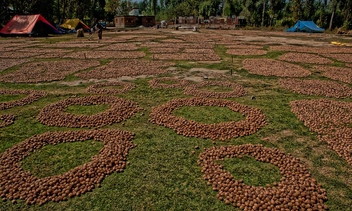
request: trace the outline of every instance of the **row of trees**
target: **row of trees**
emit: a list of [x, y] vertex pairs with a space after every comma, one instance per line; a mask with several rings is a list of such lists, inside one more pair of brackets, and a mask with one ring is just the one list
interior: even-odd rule
[[227, 17], [235, 15], [245, 17], [250, 26], [263, 26], [284, 27], [291, 26], [298, 20], [314, 20], [320, 27], [332, 29], [339, 27], [350, 30], [352, 22], [352, 0], [144, 0], [137, 2], [130, 0], [25, 0], [0, 0], [0, 23], [4, 24], [15, 14], [31, 14], [40, 13], [49, 20], [54, 23], [61, 23], [68, 18], [79, 18], [88, 21], [91, 25], [95, 20], [104, 19], [112, 22], [114, 16], [119, 15], [127, 15], [132, 8], [139, 8], [142, 14], [147, 15], [155, 15], [157, 20], [172, 20], [176, 17], [181, 16], [201, 16], [205, 18], [212, 16], [220, 16]]

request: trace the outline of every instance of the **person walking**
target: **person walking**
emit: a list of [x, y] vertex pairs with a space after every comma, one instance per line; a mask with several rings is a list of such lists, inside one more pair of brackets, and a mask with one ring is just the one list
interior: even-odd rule
[[97, 23], [96, 28], [97, 28], [98, 36], [99, 40], [102, 40], [102, 38], [103, 26], [99, 23]]

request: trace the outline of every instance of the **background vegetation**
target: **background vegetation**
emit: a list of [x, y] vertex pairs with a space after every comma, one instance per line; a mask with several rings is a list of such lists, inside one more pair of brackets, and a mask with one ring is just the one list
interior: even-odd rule
[[127, 15], [132, 8], [138, 8], [141, 13], [147, 15], [155, 15], [157, 20], [173, 20], [179, 16], [200, 16], [206, 18], [213, 16], [231, 17], [232, 15], [245, 17], [250, 26], [283, 27], [291, 26], [298, 20], [313, 20], [321, 27], [330, 30], [341, 27], [346, 30], [351, 28], [352, 20], [351, 16], [352, 0], [143, 0], [139, 1], [129, 0], [28, 0], [24, 1], [20, 0], [0, 0], [0, 24], [3, 25], [15, 14], [30, 14], [39, 13], [53, 23], [61, 24], [65, 19], [72, 18], [78, 18], [83, 20], [91, 26], [95, 21], [100, 20], [112, 21], [115, 15]]

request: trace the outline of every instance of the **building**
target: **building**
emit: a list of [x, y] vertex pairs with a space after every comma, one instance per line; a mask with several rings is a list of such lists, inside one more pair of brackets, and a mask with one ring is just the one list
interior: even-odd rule
[[116, 16], [114, 19], [115, 27], [119, 28], [132, 27], [144, 26], [145, 27], [151, 27], [155, 25], [155, 16], [143, 16], [139, 15], [139, 12], [136, 8], [129, 12], [129, 15], [123, 16]]

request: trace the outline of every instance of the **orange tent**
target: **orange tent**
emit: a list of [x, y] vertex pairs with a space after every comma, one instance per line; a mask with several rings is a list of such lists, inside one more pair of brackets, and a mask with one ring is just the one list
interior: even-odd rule
[[0, 30], [0, 34], [5, 35], [34, 35], [45, 36], [49, 34], [58, 34], [59, 32], [56, 28], [49, 23], [42, 15], [38, 14], [34, 15], [16, 15]]

